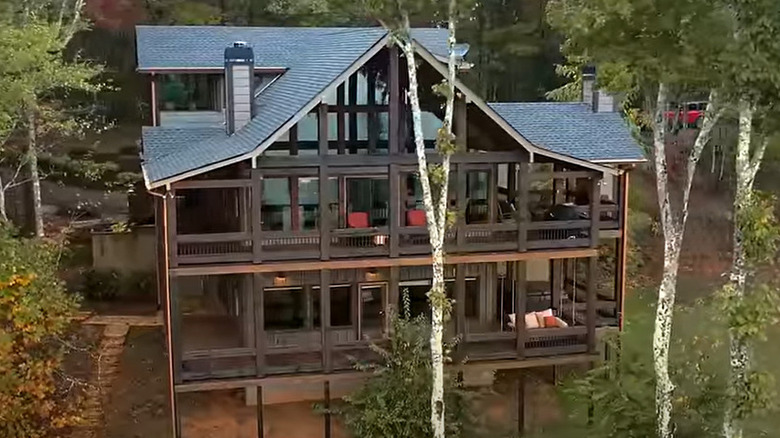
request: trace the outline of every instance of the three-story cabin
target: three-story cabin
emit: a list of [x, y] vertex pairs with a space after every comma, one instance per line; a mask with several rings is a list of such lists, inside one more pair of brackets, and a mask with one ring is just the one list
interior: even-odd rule
[[[401, 293], [408, 293], [412, 314], [428, 313], [426, 294], [431, 282], [430, 250], [414, 149], [406, 62], [384, 28], [267, 28], [139, 26], [137, 30], [139, 71], [151, 76], [152, 126], [143, 129], [143, 170], [148, 189], [157, 196], [159, 288], [164, 305], [176, 433], [180, 433], [175, 397], [182, 392], [227, 388], [284, 390], [284, 385], [309, 384], [329, 385], [353, 374], [351, 358], [370, 358], [369, 344], [388, 336], [388, 315], [398, 308]], [[593, 88], [593, 75], [585, 74], [583, 103], [487, 103], [459, 82], [454, 127], [459, 151], [453, 155], [448, 200], [458, 219], [446, 235], [447, 291], [456, 302], [447, 333], [462, 338], [455, 356], [467, 359], [464, 371], [522, 368], [594, 360], [597, 327], [620, 325], [625, 284], [627, 168], [644, 159], [609, 95]], [[423, 130], [430, 163], [439, 160], [433, 146], [443, 115], [441, 100], [430, 91], [446, 72], [446, 29], [416, 29], [413, 33], [418, 58]], [[599, 260], [599, 251], [615, 262], [607, 269]], [[461, 74], [468, 75], [468, 64], [461, 59]]]

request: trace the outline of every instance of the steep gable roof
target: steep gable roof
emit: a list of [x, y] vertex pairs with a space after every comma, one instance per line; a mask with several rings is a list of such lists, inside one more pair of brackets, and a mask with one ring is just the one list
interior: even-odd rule
[[[352, 68], [360, 68], [362, 58], [370, 58], [386, 44], [388, 33], [384, 28], [249, 28], [198, 26], [138, 26], [138, 54], [140, 70], [197, 68], [214, 68], [223, 66], [223, 49], [236, 40], [247, 41], [255, 50], [256, 67], [283, 67], [287, 71], [263, 91], [256, 103], [256, 114], [253, 120], [232, 136], [214, 131], [208, 135], [202, 131], [199, 141], [187, 141], [184, 137], [178, 138], [165, 128], [148, 128], [143, 131], [144, 155], [143, 170], [148, 185], [188, 172], [216, 164], [224, 165], [227, 160], [238, 159], [274, 137], [283, 134], [296, 116], [311, 110], [325, 90]], [[419, 43], [429, 45], [440, 57], [446, 53], [446, 29], [414, 29], [413, 36]], [[171, 141], [163, 147], [159, 139], [167, 138]]]
[[537, 103], [519, 102], [488, 104], [494, 110], [510, 125], [536, 146], [561, 154], [593, 162], [612, 163], [645, 161], [644, 156], [627, 123], [619, 113], [615, 112], [594, 113], [589, 105], [577, 102], [541, 102]]

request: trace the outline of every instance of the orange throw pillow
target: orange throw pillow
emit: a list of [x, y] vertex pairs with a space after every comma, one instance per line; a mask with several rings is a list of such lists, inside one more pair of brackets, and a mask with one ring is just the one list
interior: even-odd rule
[[544, 319], [544, 326], [547, 328], [553, 328], [558, 327], [558, 325], [557, 320], [555, 316], [545, 316]]

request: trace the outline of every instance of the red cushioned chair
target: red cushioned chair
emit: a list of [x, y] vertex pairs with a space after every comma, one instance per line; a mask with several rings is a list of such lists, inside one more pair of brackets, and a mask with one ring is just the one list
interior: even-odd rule
[[407, 226], [413, 227], [420, 226], [426, 226], [426, 213], [422, 210], [408, 210], [406, 213], [406, 218]]
[[347, 222], [348, 228], [370, 228], [369, 218], [369, 214], [366, 212], [353, 212], [348, 214], [347, 218]]

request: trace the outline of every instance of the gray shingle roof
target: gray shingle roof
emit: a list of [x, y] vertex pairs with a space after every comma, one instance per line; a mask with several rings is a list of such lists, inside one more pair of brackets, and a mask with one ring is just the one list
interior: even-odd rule
[[[307, 48], [313, 44], [321, 46], [323, 42], [327, 45], [345, 35], [361, 34], [386, 35], [385, 29], [376, 27], [372, 28], [263, 27], [193, 26], [153, 26], [141, 25], [136, 27], [137, 53], [138, 69], [143, 70], [187, 68], [222, 68], [224, 64], [223, 49], [236, 41], [245, 41], [255, 50], [255, 67], [277, 67], [286, 68], [306, 62]], [[437, 56], [447, 56], [446, 29], [415, 29], [413, 33], [416, 40]], [[337, 45], [331, 44], [330, 51], [339, 50]]]
[[[388, 34], [384, 28], [249, 28], [198, 26], [139, 26], [137, 30], [139, 69], [170, 68], [204, 68], [223, 67], [223, 49], [235, 40], [246, 41], [255, 49], [256, 66], [283, 67], [288, 70], [258, 97], [255, 118], [232, 136], [214, 131], [195, 140], [187, 136], [179, 136], [165, 128], [148, 128], [143, 131], [144, 153], [143, 168], [149, 182], [158, 181], [251, 152], [308, 104], [315, 100], [325, 89], [363, 55], [382, 40]], [[446, 29], [416, 29], [413, 33], [416, 40], [438, 55], [446, 56]]]
[[496, 112], [519, 133], [536, 146], [558, 153], [585, 160], [605, 162], [616, 161], [644, 161], [644, 156], [627, 123], [619, 113], [594, 113], [588, 105], [577, 102], [566, 103], [548, 102], [538, 103], [488, 103]]

